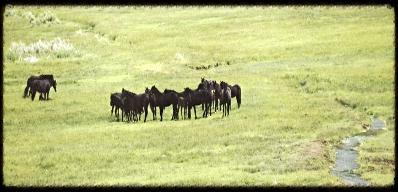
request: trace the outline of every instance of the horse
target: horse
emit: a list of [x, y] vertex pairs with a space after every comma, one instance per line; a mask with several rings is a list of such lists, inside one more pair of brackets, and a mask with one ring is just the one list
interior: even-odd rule
[[178, 98], [177, 94], [173, 93], [162, 93], [153, 85], [150, 90], [151, 95], [152, 99], [151, 99], [153, 108], [158, 106], [160, 110], [161, 122], [163, 119], [163, 112], [165, 108], [171, 105], [173, 106], [173, 113], [171, 121], [172, 120], [177, 120], [178, 118], [178, 113], [177, 109], [178, 102]]
[[231, 106], [231, 90], [225, 82], [221, 81], [220, 85], [221, 87], [221, 96], [220, 103], [222, 106], [223, 113], [222, 117], [226, 116], [227, 114], [229, 117], [229, 113]]
[[122, 92], [122, 99], [124, 107], [125, 113], [128, 117], [128, 121], [132, 119], [135, 121], [139, 121], [141, 116], [142, 112], [144, 112], [144, 122], [146, 122], [147, 114], [148, 114], [149, 96], [147, 93], [140, 94], [136, 94], [127, 90], [126, 91], [123, 87]]
[[187, 115], [187, 100], [186, 100], [183, 92], [180, 93], [173, 90], [166, 89], [165, 88], [164, 93], [173, 93], [177, 95], [178, 96], [177, 113], [175, 116], [178, 120], [179, 116], [178, 118], [178, 112], [181, 111], [181, 117], [182, 119], [186, 119]]
[[141, 93], [143, 94], [139, 94], [135, 95], [134, 100], [135, 104], [134, 102], [135, 109], [134, 107], [135, 112], [139, 114], [138, 120], [140, 120], [140, 118], [143, 111], [144, 113], [144, 122], [146, 122], [148, 111], [148, 106], [150, 101], [149, 100], [149, 94], [145, 93]]
[[[112, 93], [110, 97], [110, 106], [112, 107], [111, 111], [111, 115], [112, 115], [114, 110], [114, 113], [118, 120], [119, 120], [119, 114], [120, 116], [119, 109], [122, 109], [123, 105], [122, 98], [122, 93]], [[123, 117], [123, 113], [122, 111], [122, 115]]]
[[43, 79], [35, 79], [37, 80], [33, 80], [30, 87], [31, 96], [31, 100], [33, 101], [37, 92], [39, 92], [40, 93], [39, 100], [48, 100], [49, 98], [49, 92], [51, 87], [53, 87], [56, 93], [56, 82], [55, 80]]
[[232, 86], [230, 85], [227, 86], [231, 89], [231, 96], [233, 99], [235, 96], [237, 101], [238, 107], [239, 110], [241, 103], [241, 89], [239, 85], [237, 84], [236, 84]]
[[[211, 91], [212, 97], [212, 105], [214, 109], [214, 112], [216, 112], [218, 108], [218, 103], [220, 92], [221, 91], [219, 87], [219, 86], [216, 81], [212, 80], [207, 80], [202, 77], [201, 79], [202, 87], [206, 88], [207, 90]], [[198, 89], [200, 85], [201, 87], [201, 84], [199, 84], [198, 87]], [[202, 108], [203, 110], [203, 105]]]
[[215, 96], [214, 101], [214, 107], [215, 113], [218, 109], [219, 101], [221, 98], [221, 92], [222, 90], [220, 84], [219, 84], [215, 81], [213, 81], [214, 91], [215, 95], [213, 96]]
[[191, 119], [191, 111], [192, 107], [194, 108], [195, 118], [196, 119], [197, 119], [196, 110], [196, 105], [199, 105], [204, 104], [203, 117], [207, 117], [209, 113], [209, 109], [211, 106], [211, 95], [209, 91], [202, 89], [191, 90], [191, 89], [187, 87], [187, 88], [184, 89], [184, 93], [186, 100], [187, 98], [188, 110], [188, 118]]
[[237, 84], [236, 84], [232, 86], [230, 85], [226, 82], [224, 82], [231, 90], [231, 98], [237, 97], [236, 98], [238, 106], [238, 110], [240, 108], [241, 102], [241, 87]]
[[[126, 91], [123, 87], [122, 89], [122, 111], [126, 117], [127, 121], [131, 121], [133, 117], [134, 103], [133, 99], [136, 94], [127, 90]], [[123, 120], [123, 114], [122, 115], [122, 122]]]
[[[50, 74], [46, 75], [48, 74], [42, 75], [44, 74], [37, 76], [30, 76], [27, 81], [26, 86], [25, 88], [23, 97], [25, 98], [29, 96], [31, 94], [31, 90], [30, 90], [32, 86], [32, 84], [34, 80], [38, 80], [47, 79], [51, 81], [54, 81], [54, 78], [52, 74]], [[55, 88], [54, 89], [55, 91]]]
[[150, 89], [147, 88], [149, 87], [146, 87], [145, 92], [145, 93], [149, 95], [149, 100], [150, 108], [152, 112], [153, 116], [153, 120], [157, 119], [156, 118], [156, 105], [157, 107], [156, 99], [155, 95], [151, 93]]

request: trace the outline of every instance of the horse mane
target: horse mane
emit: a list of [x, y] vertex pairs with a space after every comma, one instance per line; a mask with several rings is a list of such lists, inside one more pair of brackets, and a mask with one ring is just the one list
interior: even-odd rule
[[162, 93], [154, 86], [152, 86], [151, 89], [151, 91], [158, 95]]
[[122, 94], [125, 94], [134, 95], [132, 96], [136, 95], [136, 94], [123, 88], [122, 89]]
[[203, 84], [205, 83], [201, 83], [199, 84], [197, 89], [199, 90], [200, 89], [206, 89], [205, 85]]
[[165, 88], [164, 93], [171, 93], [169, 92], [174, 93], [178, 93], [174, 90], [166, 89]]
[[39, 76], [39, 78], [44, 79], [49, 79], [54, 80], [54, 78], [52, 74], [43, 74]]

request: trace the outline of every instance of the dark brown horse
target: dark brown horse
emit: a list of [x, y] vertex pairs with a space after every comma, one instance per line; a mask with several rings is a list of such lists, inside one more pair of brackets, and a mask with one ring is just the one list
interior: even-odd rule
[[187, 101], [188, 107], [188, 117], [190, 120], [191, 116], [191, 111], [192, 107], [194, 108], [195, 118], [196, 119], [197, 119], [196, 110], [196, 105], [202, 105], [203, 103], [204, 108], [203, 113], [203, 117], [207, 117], [209, 114], [209, 110], [211, 116], [211, 112], [209, 108], [211, 107], [211, 95], [209, 91], [202, 89], [191, 90], [190, 88], [185, 88], [184, 91], [184, 95]]
[[186, 119], [187, 117], [187, 107], [188, 107], [186, 98], [185, 97], [184, 92], [182, 92], [180, 93], [173, 90], [166, 89], [165, 88], [164, 93], [173, 93], [177, 95], [178, 96], [177, 113], [175, 116], [178, 120], [179, 119], [178, 112], [181, 111], [181, 117], [182, 119]]
[[149, 94], [145, 93], [141, 94], [136, 94], [127, 90], [126, 91], [123, 87], [122, 92], [122, 98], [125, 98], [124, 101], [123, 105], [125, 105], [124, 110], [125, 108], [126, 114], [130, 116], [128, 116], [129, 120], [133, 119], [135, 121], [139, 121], [142, 113], [144, 112], [144, 122], [146, 122], [146, 120], [148, 112], [149, 98]]
[[[41, 80], [46, 79], [50, 81], [55, 81], [53, 75], [51, 74], [41, 74], [43, 75], [35, 76], [30, 76], [27, 81], [26, 88], [25, 86], [23, 97], [28, 97], [31, 93], [31, 88], [33, 84], [33, 81], [36, 80]], [[56, 92], [55, 88], [54, 89]]]
[[154, 86], [152, 86], [150, 90], [150, 98], [151, 96], [150, 102], [152, 102], [151, 106], [155, 107], [159, 107], [160, 111], [160, 115], [161, 117], [160, 121], [164, 120], [163, 119], [163, 112], [165, 108], [171, 105], [173, 106], [173, 111], [172, 120], [177, 120], [178, 118], [178, 108], [177, 109], [178, 102], [178, 98], [177, 94], [173, 93], [162, 93]]
[[[212, 97], [212, 105], [214, 109], [214, 111], [215, 113], [218, 109], [218, 102], [220, 98], [220, 94], [221, 90], [218, 83], [216, 81], [212, 80], [207, 80], [202, 77], [201, 79], [201, 83], [202, 83], [204, 88], [211, 91]], [[199, 85], [200, 87], [200, 84]]]
[[[123, 105], [122, 98], [122, 93], [112, 93], [110, 97], [110, 106], [112, 107], [111, 111], [111, 115], [112, 115], [114, 111], [114, 113], [118, 120], [119, 120], [120, 113], [119, 112], [120, 108], [122, 110]], [[122, 111], [122, 115], [123, 117], [123, 113]]]
[[56, 93], [56, 82], [55, 80], [43, 79], [35, 79], [37, 80], [33, 80], [30, 87], [31, 96], [31, 100], [33, 101], [37, 92], [39, 92], [40, 93], [39, 100], [48, 100], [49, 98], [49, 92], [51, 87], [53, 87]]
[[122, 88], [122, 122], [123, 120], [123, 116], [125, 116], [127, 120], [127, 122], [132, 121], [133, 117], [134, 107], [134, 97], [136, 94]]
[[223, 117], [227, 115], [229, 116], [229, 112], [231, 108], [231, 91], [230, 86], [229, 88], [226, 82], [221, 81], [220, 85], [221, 89], [220, 105], [222, 106], [223, 115], [221, 116]]
[[239, 110], [241, 103], [241, 87], [237, 84], [236, 84], [232, 86], [230, 85], [226, 82], [224, 82], [231, 90], [231, 96], [233, 99], [235, 96], [237, 101], [238, 107]]

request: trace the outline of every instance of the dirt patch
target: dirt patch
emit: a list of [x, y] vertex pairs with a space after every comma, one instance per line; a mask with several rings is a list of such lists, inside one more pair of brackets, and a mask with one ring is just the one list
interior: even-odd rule
[[309, 143], [304, 149], [304, 153], [305, 157], [310, 158], [321, 156], [323, 153], [324, 145], [321, 140], [317, 140]]

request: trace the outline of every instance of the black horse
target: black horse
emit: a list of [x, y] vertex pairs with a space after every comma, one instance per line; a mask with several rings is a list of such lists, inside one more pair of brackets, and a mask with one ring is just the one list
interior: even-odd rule
[[236, 84], [232, 86], [230, 85], [226, 82], [224, 82], [231, 90], [231, 96], [233, 99], [235, 96], [237, 101], [238, 107], [239, 110], [241, 103], [241, 87], [237, 84]]
[[[112, 115], [114, 111], [114, 113], [118, 120], [119, 120], [120, 112], [119, 114], [119, 109], [123, 110], [122, 93], [112, 93], [110, 97], [110, 106], [112, 107], [111, 111], [111, 115]], [[122, 111], [122, 115], [123, 117], [123, 113]]]
[[221, 92], [222, 90], [220, 84], [219, 84], [215, 81], [213, 81], [214, 91], [215, 95], [213, 96], [215, 96], [214, 101], [214, 107], [215, 113], [219, 108], [219, 100], [221, 100]]
[[150, 108], [152, 112], [153, 116], [153, 120], [157, 119], [156, 118], [156, 105], [157, 107], [156, 99], [155, 95], [151, 93], [151, 91], [147, 88], [149, 87], [146, 87], [145, 92], [145, 93], [149, 95], [149, 102]]
[[31, 100], [33, 101], [37, 92], [39, 92], [40, 93], [39, 100], [48, 100], [49, 98], [49, 92], [51, 87], [53, 87], [56, 93], [56, 82], [55, 80], [43, 79], [35, 79], [37, 80], [33, 80], [30, 87], [31, 96]]
[[132, 121], [133, 117], [134, 103], [133, 99], [136, 94], [122, 88], [122, 122], [123, 120], [123, 116], [125, 116], [127, 120], [128, 121]]
[[[31, 88], [33, 84], [33, 81], [36, 80], [41, 80], [46, 79], [50, 81], [55, 81], [53, 75], [51, 74], [41, 74], [43, 75], [35, 76], [30, 76], [27, 81], [27, 83], [25, 88], [23, 97], [28, 97], [31, 93]], [[54, 89], [55, 91], [55, 88]]]
[[172, 120], [177, 120], [178, 118], [178, 107], [177, 109], [178, 101], [178, 95], [174, 93], [170, 92], [171, 93], [162, 93], [154, 86], [152, 86], [149, 92], [150, 92], [150, 98], [151, 106], [155, 108], [158, 107], [159, 107], [160, 111], [160, 115], [161, 117], [160, 121], [164, 120], [163, 119], [163, 112], [165, 108], [171, 105], [173, 106], [173, 111]]
[[[144, 122], [146, 122], [147, 114], [148, 114], [149, 96], [147, 93], [140, 94], [136, 94], [127, 90], [123, 88], [122, 91], [122, 96], [123, 110], [125, 114], [127, 117], [127, 121], [132, 121], [130, 120], [139, 121], [142, 113], [144, 112]], [[123, 115], [122, 117], [122, 122], [123, 120]]]
[[238, 107], [239, 110], [241, 103], [241, 89], [239, 85], [237, 84], [236, 84], [232, 86], [227, 84], [228, 86], [231, 90], [231, 96], [233, 99], [235, 96], [237, 101]]
[[226, 82], [221, 81], [220, 85], [221, 87], [221, 94], [220, 105], [222, 105], [223, 114], [222, 117], [226, 116], [227, 114], [229, 117], [229, 112], [231, 108], [231, 91], [230, 86], [229, 88]]
[[[220, 98], [220, 94], [221, 90], [219, 86], [216, 81], [212, 80], [207, 80], [202, 77], [201, 79], [202, 87], [203, 87], [210, 91], [212, 96], [212, 105], [214, 109], [214, 112], [216, 112], [218, 108], [218, 102]], [[200, 85], [201, 87], [201, 84], [199, 84], [198, 89]], [[202, 108], [203, 110], [203, 105]]]
[[179, 119], [178, 112], [181, 111], [181, 117], [182, 119], [186, 119], [187, 115], [187, 100], [185, 98], [184, 92], [182, 92], [180, 93], [173, 90], [166, 89], [165, 88], [164, 93], [173, 93], [177, 95], [178, 96], [177, 113], [178, 114], [174, 114], [175, 118], [178, 119]]
[[184, 94], [187, 101], [188, 107], [188, 117], [190, 120], [191, 116], [191, 111], [192, 107], [194, 108], [195, 118], [196, 119], [197, 119], [196, 110], [196, 105], [199, 105], [204, 104], [203, 117], [207, 117], [210, 111], [210, 116], [211, 114], [210, 108], [211, 106], [211, 95], [209, 91], [202, 89], [191, 90], [190, 88], [185, 88], [184, 90]]

